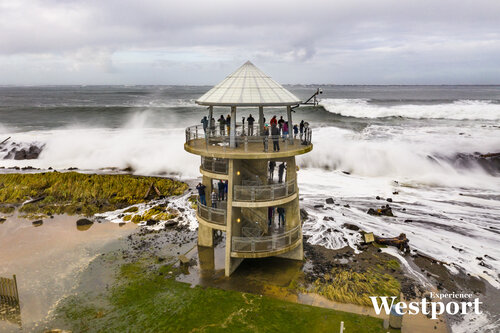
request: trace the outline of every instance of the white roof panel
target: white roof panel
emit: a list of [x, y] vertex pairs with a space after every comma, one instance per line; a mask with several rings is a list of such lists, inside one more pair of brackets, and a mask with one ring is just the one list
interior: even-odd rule
[[278, 83], [264, 73], [249, 61], [247, 62], [198, 99], [196, 103], [203, 105], [226, 106], [269, 106], [292, 105], [300, 103], [300, 99], [284, 88]]

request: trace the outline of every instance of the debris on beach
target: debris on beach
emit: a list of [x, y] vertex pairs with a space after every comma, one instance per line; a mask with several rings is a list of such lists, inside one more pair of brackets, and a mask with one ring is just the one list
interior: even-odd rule
[[375, 242], [381, 245], [385, 245], [394, 246], [398, 248], [399, 250], [409, 252], [409, 244], [408, 246], [409, 241], [404, 233], [401, 233], [398, 237], [386, 238], [375, 236]]
[[377, 216], [385, 216], [394, 217], [396, 216], [392, 213], [392, 209], [391, 208], [388, 204], [384, 206], [381, 206], [381, 208], [376, 210], [372, 208], [370, 208], [367, 212], [367, 214]]

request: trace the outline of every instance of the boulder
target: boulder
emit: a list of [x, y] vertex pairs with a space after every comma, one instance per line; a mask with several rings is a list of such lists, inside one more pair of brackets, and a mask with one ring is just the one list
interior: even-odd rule
[[83, 218], [76, 221], [76, 223], [77, 226], [83, 226], [92, 225], [93, 223], [94, 222], [90, 220], [85, 218]]
[[32, 225], [36, 227], [43, 225], [43, 220], [35, 220], [37, 221], [32, 221]]
[[342, 227], [343, 227], [350, 230], [355, 231], [359, 231], [360, 229], [359, 227], [353, 224], [347, 223], [343, 224]]
[[330, 197], [331, 198], [327, 198], [326, 201], [327, 204], [334, 204], [334, 199]]

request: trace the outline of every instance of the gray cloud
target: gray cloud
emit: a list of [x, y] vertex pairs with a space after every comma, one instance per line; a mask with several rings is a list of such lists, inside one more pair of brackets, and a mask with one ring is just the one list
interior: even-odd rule
[[500, 22], [500, 2], [493, 0], [459, 1], [435, 0], [409, 1], [384, 0], [336, 1], [235, 1], [229, 0], [195, 1], [112, 0], [108, 1], [3, 0], [0, 4], [0, 84], [74, 83], [127, 84], [141, 83], [189, 84], [214, 83], [247, 59], [251, 59], [281, 82], [302, 83], [500, 83]]

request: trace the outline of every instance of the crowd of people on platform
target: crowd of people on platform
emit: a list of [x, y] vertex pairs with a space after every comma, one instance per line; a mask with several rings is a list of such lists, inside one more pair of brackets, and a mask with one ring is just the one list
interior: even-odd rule
[[[273, 151], [280, 151], [279, 143], [280, 139], [284, 142], [293, 135], [293, 138], [296, 139], [298, 135], [303, 144], [306, 137], [306, 133], [308, 130], [309, 124], [303, 120], [298, 125], [294, 123], [293, 128], [289, 129], [289, 123], [283, 119], [282, 115], [278, 121], [276, 114], [271, 119], [268, 125], [264, 116], [263, 120], [264, 128], [260, 131], [262, 136], [267, 137], [272, 136], [273, 146]], [[229, 135], [231, 126], [231, 116], [228, 114], [225, 118], [222, 114], [217, 121], [219, 124], [219, 131], [221, 136]], [[207, 116], [204, 116], [201, 121], [205, 135], [214, 135], [216, 127], [214, 117], [208, 120]], [[255, 119], [251, 114], [246, 118], [242, 116], [243, 130], [245, 127], [245, 121], [247, 122], [248, 136], [253, 136], [255, 132], [254, 129]], [[264, 146], [266, 152], [268, 142], [264, 138]], [[242, 135], [245, 135], [244, 130]]]
[[[217, 208], [217, 204], [218, 202], [227, 200], [228, 186], [228, 181], [219, 180], [217, 183], [217, 189], [213, 187], [211, 194], [210, 192], [211, 206], [213, 208]], [[199, 197], [199, 202], [203, 205], [207, 206], [206, 197], [206, 186], [200, 182], [196, 187]]]

